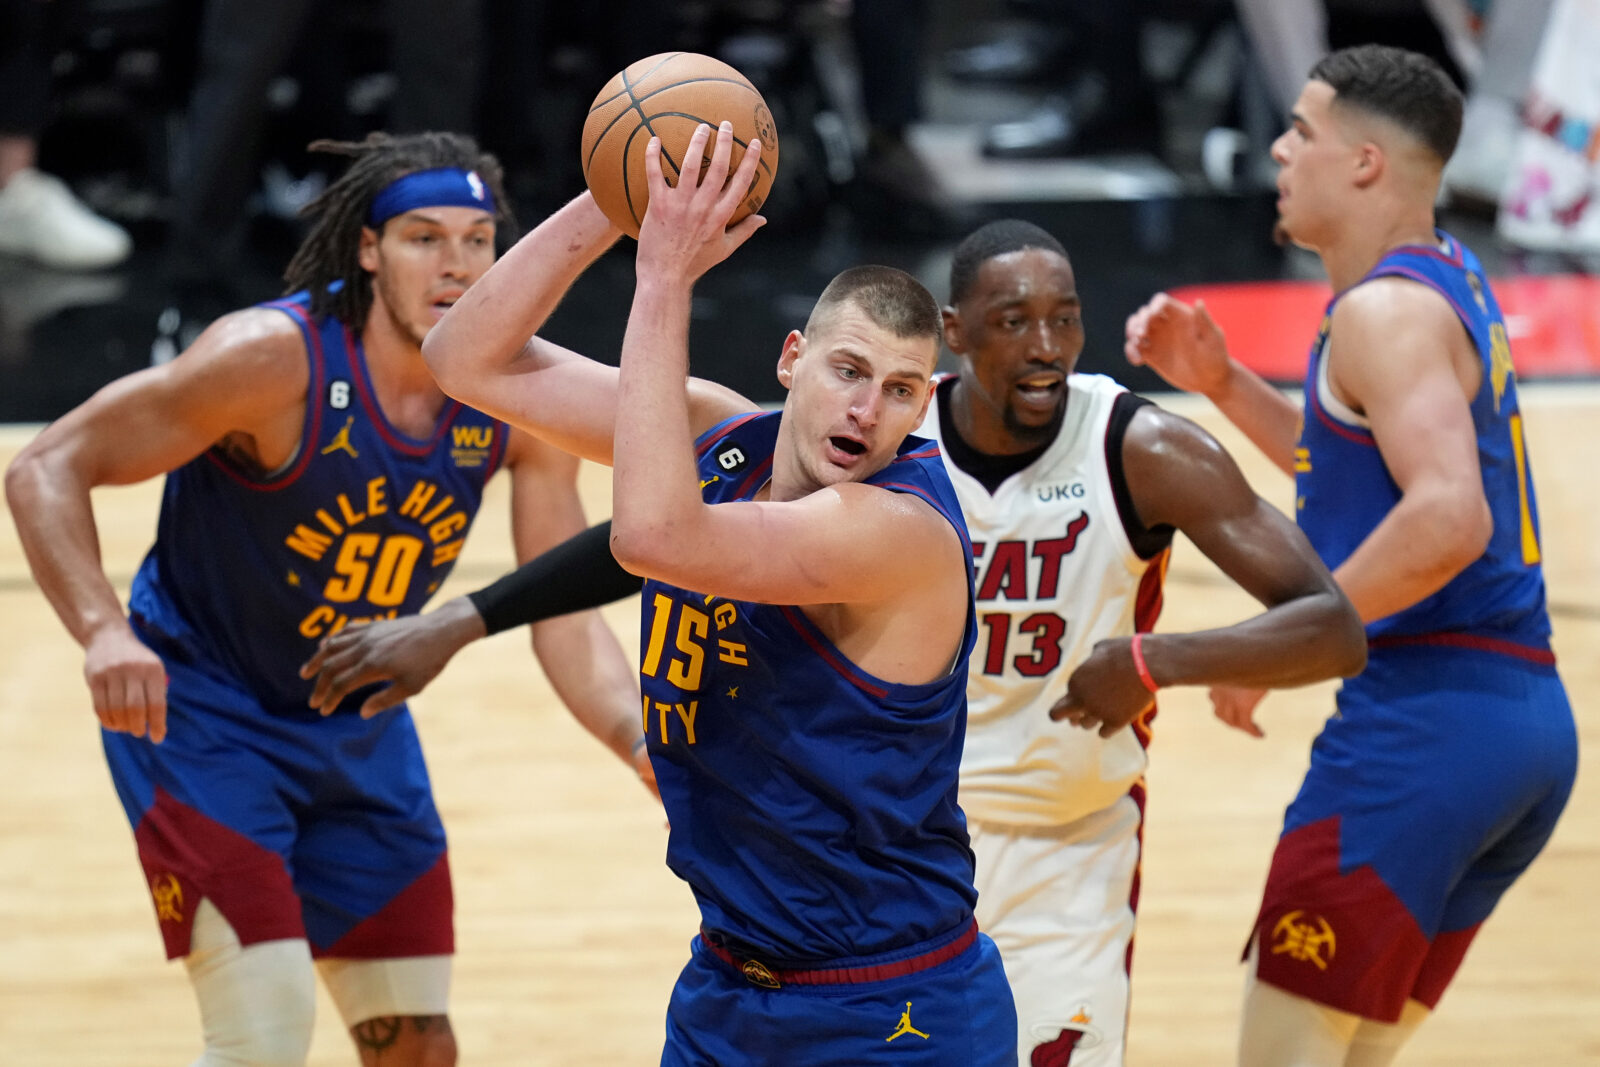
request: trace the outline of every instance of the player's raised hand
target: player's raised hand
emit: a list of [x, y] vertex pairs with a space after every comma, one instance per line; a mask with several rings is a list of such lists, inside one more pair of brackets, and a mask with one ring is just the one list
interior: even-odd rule
[[1223, 333], [1200, 300], [1192, 307], [1164, 293], [1159, 293], [1127, 319], [1125, 327], [1125, 356], [1134, 366], [1148, 366], [1177, 388], [1210, 396], [1227, 383], [1231, 367]]
[[126, 623], [119, 620], [118, 624], [105, 626], [91, 636], [85, 646], [84, 676], [91, 692], [95, 714], [106, 729], [139, 737], [148, 735], [152, 742], [160, 743], [166, 735], [167, 681], [165, 666], [157, 655], [141, 642]]
[[317, 679], [308, 703], [325, 715], [331, 714], [352, 691], [365, 686], [385, 682], [391, 683], [366, 698], [361, 707], [362, 718], [370, 718], [420, 692], [437, 676], [457, 651], [485, 632], [481, 620], [466, 601], [464, 609], [453, 600], [426, 614], [351, 626], [323, 639], [313, 657], [299, 669], [302, 679]]
[[1097, 728], [1101, 737], [1108, 737], [1124, 727], [1153, 703], [1153, 695], [1141, 680], [1133, 659], [1130, 638], [1113, 638], [1097, 642], [1087, 659], [1076, 668], [1068, 680], [1066, 695], [1056, 702], [1049, 711], [1050, 718], [1087, 729]]
[[644, 159], [650, 198], [640, 233], [636, 263], [640, 271], [695, 280], [733, 253], [766, 222], [763, 216], [752, 214], [731, 228], [727, 225], [755, 178], [761, 152], [760, 140], [750, 140], [738, 167], [730, 173], [733, 138], [732, 124], [724, 121], [716, 131], [710, 160], [698, 174], [686, 161], [704, 158], [713, 129], [702, 123], [691, 137], [685, 158], [686, 166], [675, 187], [668, 183], [662, 169], [660, 138], [651, 137]]
[[1215, 716], [1227, 725], [1258, 738], [1264, 738], [1264, 733], [1254, 719], [1254, 711], [1266, 694], [1267, 690], [1230, 686], [1219, 686], [1210, 688], [1209, 693]]

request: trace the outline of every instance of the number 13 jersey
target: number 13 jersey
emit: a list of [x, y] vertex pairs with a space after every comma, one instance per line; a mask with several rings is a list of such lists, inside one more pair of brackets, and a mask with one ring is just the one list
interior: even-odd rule
[[1123, 483], [1120, 454], [1123, 430], [1142, 401], [1106, 376], [1075, 374], [1068, 379], [1069, 399], [1058, 435], [1031, 464], [1003, 480], [993, 492], [951, 460], [950, 429], [941, 422], [955, 378], [943, 378], [919, 434], [941, 441], [944, 462], [967, 522], [974, 552], [978, 638], [970, 665], [968, 731], [961, 766], [960, 803], [971, 819], [1015, 825], [1061, 826], [1110, 806], [1144, 775], [1152, 709], [1109, 738], [1048, 718], [1049, 708], [1065, 694], [1068, 677], [1100, 640], [1151, 629], [1160, 611], [1169, 537], [1157, 535], [1154, 555], [1139, 554], [1128, 529], [1142, 530]]

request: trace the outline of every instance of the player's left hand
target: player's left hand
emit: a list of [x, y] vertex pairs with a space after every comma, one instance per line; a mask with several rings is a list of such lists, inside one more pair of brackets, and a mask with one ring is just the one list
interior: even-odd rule
[[1066, 695], [1055, 703], [1049, 713], [1051, 720], [1065, 720], [1076, 726], [1088, 729], [1097, 727], [1101, 737], [1108, 737], [1124, 727], [1153, 704], [1153, 696], [1140, 679], [1132, 657], [1131, 638], [1116, 638], [1098, 641], [1088, 658], [1069, 676]]
[[[749, 142], [738, 168], [729, 175], [733, 140], [732, 124], [724, 121], [715, 132], [715, 143], [709, 161], [698, 174], [689, 166], [679, 174], [677, 186], [669, 185], [662, 171], [660, 138], [652, 137], [646, 148], [645, 161], [649, 199], [638, 242], [635, 267], [641, 272], [694, 281], [726, 258], [766, 223], [763, 216], [752, 214], [730, 229], [728, 223], [754, 181], [761, 153], [759, 140]], [[702, 123], [691, 137], [684, 160], [705, 159], [705, 149], [712, 135], [712, 127]]]
[[332, 713], [353, 690], [376, 683], [391, 682], [364, 700], [359, 713], [367, 719], [421, 692], [440, 672], [458, 650], [472, 639], [471, 629], [460, 626], [446, 606], [428, 614], [351, 626], [323, 639], [314, 656], [300, 668], [301, 678], [317, 680], [308, 703], [326, 716]]
[[1255, 721], [1254, 712], [1266, 694], [1266, 690], [1232, 686], [1215, 686], [1208, 691], [1216, 717], [1227, 725], [1258, 738], [1264, 738], [1264, 732]]

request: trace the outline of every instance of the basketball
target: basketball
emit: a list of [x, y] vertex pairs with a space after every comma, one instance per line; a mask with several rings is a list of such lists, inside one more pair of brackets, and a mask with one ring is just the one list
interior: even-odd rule
[[582, 165], [586, 183], [599, 207], [613, 223], [637, 239], [648, 201], [644, 153], [651, 136], [660, 137], [663, 175], [674, 186], [684, 166], [689, 141], [700, 122], [713, 126], [713, 139], [707, 142], [705, 163], [714, 147], [714, 130], [723, 120], [732, 123], [734, 144], [729, 173], [738, 167], [748, 142], [758, 137], [761, 143], [760, 166], [749, 190], [730, 221], [730, 225], [761, 209], [775, 176], [780, 151], [773, 117], [758, 89], [735, 68], [713, 57], [691, 52], [670, 52], [639, 59], [613, 77], [597, 95], [588, 113], [582, 132]]

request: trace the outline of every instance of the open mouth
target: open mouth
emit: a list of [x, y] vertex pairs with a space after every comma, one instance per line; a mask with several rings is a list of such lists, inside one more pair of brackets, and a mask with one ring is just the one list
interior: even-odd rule
[[1053, 402], [1059, 395], [1065, 383], [1065, 377], [1057, 371], [1045, 374], [1036, 374], [1018, 381], [1015, 387], [1017, 391], [1024, 400], [1037, 403]]
[[863, 455], [867, 450], [864, 444], [853, 439], [840, 436], [833, 436], [828, 439], [833, 447], [839, 451], [854, 456]]

